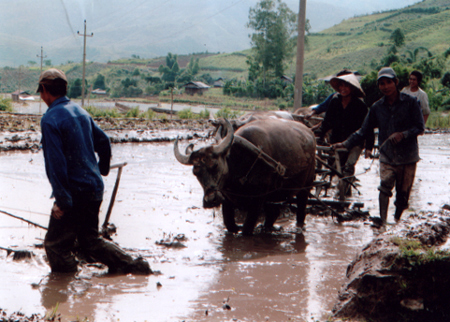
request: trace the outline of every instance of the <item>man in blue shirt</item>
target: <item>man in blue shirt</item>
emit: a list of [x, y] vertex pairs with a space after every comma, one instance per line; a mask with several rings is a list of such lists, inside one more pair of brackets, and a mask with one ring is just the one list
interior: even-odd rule
[[378, 74], [378, 88], [384, 96], [372, 105], [360, 129], [351, 135], [348, 139], [341, 143], [334, 144], [334, 148], [344, 148], [350, 149], [364, 140], [375, 128], [379, 129], [378, 138], [380, 157], [379, 209], [381, 220], [385, 223], [387, 219], [389, 200], [392, 195], [392, 189], [396, 186], [396, 211], [394, 217], [396, 221], [400, 220], [402, 213], [408, 206], [408, 202], [415, 175], [416, 165], [420, 159], [417, 137], [424, 132], [424, 118], [420, 107], [416, 99], [406, 94], [399, 92], [398, 87], [399, 81], [394, 70], [389, 67], [383, 67]]
[[[101, 262], [108, 266], [108, 273], [122, 273], [151, 274], [152, 272], [148, 263], [140, 257], [134, 259], [113, 243], [106, 240], [99, 236], [98, 226], [99, 220], [98, 216], [103, 197], [104, 184], [101, 175], [107, 176], [110, 168], [111, 150], [109, 138], [95, 123], [88, 113], [84, 109], [70, 101], [67, 95], [67, 79], [64, 73], [57, 69], [49, 69], [41, 74], [37, 91], [49, 108], [41, 119], [42, 141], [46, 172], [52, 188], [55, 200], [51, 213], [48, 231], [45, 238], [44, 245], [52, 272], [77, 272], [77, 261], [75, 257], [75, 243], [77, 242], [82, 252], [89, 260]], [[97, 163], [96, 152], [99, 158]]]

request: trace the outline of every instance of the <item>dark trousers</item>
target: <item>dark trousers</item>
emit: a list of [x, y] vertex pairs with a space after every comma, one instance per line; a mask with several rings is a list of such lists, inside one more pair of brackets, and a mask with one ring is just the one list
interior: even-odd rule
[[98, 217], [100, 206], [103, 201], [90, 200], [88, 196], [83, 195], [79, 196], [73, 196], [73, 207], [70, 211], [66, 211], [61, 219], [50, 218], [48, 231], [45, 237], [44, 245], [49, 263], [53, 272], [77, 272], [77, 262], [75, 258], [75, 247], [77, 242], [81, 252], [93, 261], [100, 262], [108, 266], [110, 273], [118, 270], [130, 264], [134, 260], [131, 256], [127, 254], [115, 244], [106, 240], [99, 236], [98, 225], [99, 221]]

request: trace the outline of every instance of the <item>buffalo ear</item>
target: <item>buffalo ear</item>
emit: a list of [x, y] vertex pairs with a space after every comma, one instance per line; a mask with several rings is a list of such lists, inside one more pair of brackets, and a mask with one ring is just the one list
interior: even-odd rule
[[192, 144], [189, 145], [186, 149], [187, 154], [184, 154], [179, 151], [178, 142], [178, 136], [177, 138], [174, 145], [174, 153], [177, 160], [179, 162], [182, 164], [187, 165], [192, 165], [190, 158], [193, 148], [194, 145]]

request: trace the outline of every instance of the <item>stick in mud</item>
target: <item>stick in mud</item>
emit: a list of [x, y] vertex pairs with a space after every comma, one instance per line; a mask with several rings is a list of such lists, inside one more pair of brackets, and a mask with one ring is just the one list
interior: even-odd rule
[[0, 213], [2, 213], [12, 217], [23, 221], [40, 228], [47, 230], [48, 228], [36, 223], [30, 221], [21, 217], [17, 216], [2, 210], [0, 210]]

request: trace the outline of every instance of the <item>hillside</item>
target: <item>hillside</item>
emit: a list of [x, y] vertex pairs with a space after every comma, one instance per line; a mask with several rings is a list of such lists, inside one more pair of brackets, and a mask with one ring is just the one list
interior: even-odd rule
[[[370, 72], [386, 53], [391, 44], [389, 37], [395, 29], [400, 28], [406, 36], [405, 45], [399, 48], [399, 54], [403, 55], [419, 47], [426, 47], [434, 56], [441, 55], [450, 47], [450, 0], [426, 0], [414, 5], [398, 10], [394, 10], [368, 15], [360, 16], [345, 20], [331, 28], [319, 33], [313, 33], [308, 36], [308, 43], [305, 55], [305, 72], [314, 78], [318, 78], [332, 74], [345, 67], [365, 73]], [[199, 61], [200, 70], [199, 75], [208, 74], [214, 79], [221, 77], [228, 79], [236, 78], [245, 80], [247, 73], [246, 56], [252, 51], [247, 50], [230, 53], [210, 53], [206, 52], [194, 55]], [[115, 77], [122, 79], [129, 76], [137, 67], [143, 75], [159, 76], [157, 70], [160, 65], [165, 63], [165, 56], [151, 59], [140, 58], [112, 60], [107, 63], [92, 62], [87, 64], [86, 77], [90, 82], [99, 73], [111, 78]], [[19, 71], [5, 68], [0, 70], [1, 75], [0, 85], [2, 91], [10, 92], [19, 88], [32, 91], [37, 81], [38, 75], [38, 67], [31, 69], [23, 69]], [[78, 62], [58, 66], [68, 74], [69, 79], [81, 78], [82, 72], [82, 66]], [[186, 67], [192, 55], [178, 55], [178, 60], [181, 68]], [[292, 76], [295, 72], [295, 58], [294, 56], [285, 74]], [[144, 80], [140, 86], [145, 87]], [[419, 54], [426, 55], [425, 51]]]
[[[434, 55], [442, 54], [449, 48], [450, 40], [450, 0], [426, 0], [403, 9], [352, 18], [322, 32], [309, 35], [309, 43], [305, 58], [305, 72], [319, 77], [331, 74], [344, 67], [358, 70], [363, 73], [371, 70], [370, 64], [374, 60], [378, 62], [392, 44], [388, 39], [395, 29], [400, 28], [405, 35], [405, 46], [399, 48], [399, 53], [403, 54], [408, 50], [412, 51], [419, 47], [425, 47]], [[294, 68], [292, 64], [290, 70], [293, 74]]]

